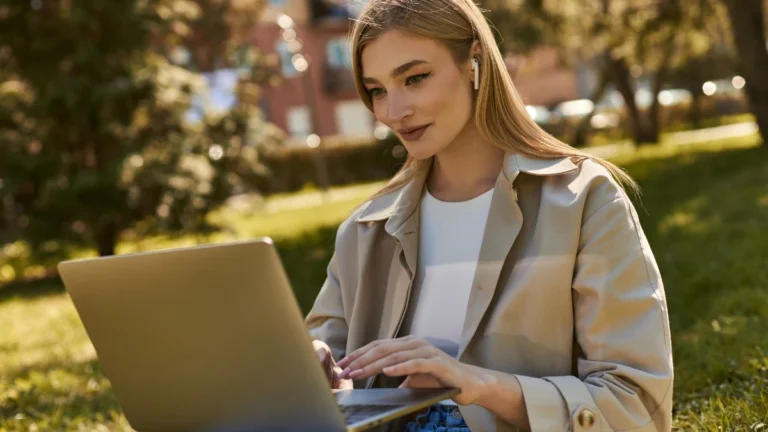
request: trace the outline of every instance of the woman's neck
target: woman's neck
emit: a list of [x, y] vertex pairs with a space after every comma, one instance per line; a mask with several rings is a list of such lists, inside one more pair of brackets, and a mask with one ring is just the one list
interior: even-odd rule
[[483, 138], [472, 122], [456, 137], [455, 141], [435, 156], [434, 162], [427, 181], [427, 187], [431, 194], [442, 201], [465, 201], [476, 197], [493, 188], [504, 163], [504, 150], [493, 145]]

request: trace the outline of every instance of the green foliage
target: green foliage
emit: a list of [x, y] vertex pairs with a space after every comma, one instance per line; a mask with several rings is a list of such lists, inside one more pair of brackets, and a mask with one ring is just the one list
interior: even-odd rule
[[[198, 124], [184, 120], [194, 95], [206, 89], [204, 77], [170, 63], [164, 54], [188, 33], [188, 25], [199, 20], [200, 3], [183, 0], [154, 0], [100, 3], [62, 0], [57, 2], [41, 2], [37, 11], [34, 2], [9, 2], [0, 8], [0, 26], [3, 30], [0, 76], [0, 243], [22, 237], [37, 251], [60, 254], [69, 246], [96, 245], [101, 253], [110, 254], [121, 231], [138, 225], [144, 233], [181, 229], [208, 230], [204, 216], [234, 192], [253, 184], [264, 172], [257, 159], [257, 146], [275, 143], [278, 133], [258, 120], [258, 113], [244, 97], [236, 108], [224, 113], [207, 112]], [[245, 75], [242, 97], [254, 91]]]
[[557, 1], [533, 0], [486, 0], [481, 4], [488, 9], [488, 16], [496, 26], [501, 36], [510, 44], [508, 48], [521, 53], [544, 44], [563, 48], [569, 58], [582, 61], [609, 54], [616, 59], [622, 59], [649, 72], [657, 71], [663, 64], [679, 65], [685, 63], [690, 56], [706, 53], [713, 44], [723, 42], [723, 37], [727, 35], [728, 22], [724, 8], [717, 2], [710, 0], [699, 1], [675, 0], [666, 1], [646, 0], [628, 2], [619, 0]]

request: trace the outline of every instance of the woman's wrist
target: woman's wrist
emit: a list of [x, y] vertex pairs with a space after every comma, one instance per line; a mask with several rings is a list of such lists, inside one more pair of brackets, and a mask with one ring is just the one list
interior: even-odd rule
[[468, 365], [468, 367], [472, 369], [472, 374], [474, 383], [469, 390], [474, 394], [474, 404], [482, 406], [488, 401], [493, 399], [498, 391], [499, 379], [493, 372], [493, 371], [475, 366]]
[[489, 410], [501, 419], [520, 428], [528, 429], [529, 425], [522, 388], [517, 378], [513, 375], [494, 371], [482, 368], [476, 391], [478, 396], [474, 404]]

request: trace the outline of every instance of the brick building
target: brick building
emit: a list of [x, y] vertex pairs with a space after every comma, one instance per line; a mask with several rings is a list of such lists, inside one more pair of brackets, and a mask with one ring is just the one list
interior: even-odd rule
[[[262, 107], [267, 119], [283, 129], [300, 144], [308, 134], [314, 132], [321, 136], [338, 135], [353, 137], [370, 137], [375, 126], [375, 119], [357, 96], [351, 71], [348, 36], [351, 19], [357, 16], [364, 5], [364, 0], [341, 1], [335, 0], [271, 0], [253, 34], [253, 44], [263, 52], [276, 53], [280, 59], [280, 69], [284, 79], [277, 86], [265, 88]], [[584, 97], [590, 85], [590, 74], [564, 68], [558, 63], [555, 51], [543, 48], [525, 56], [507, 56], [507, 64], [517, 88], [526, 104], [551, 106], [561, 101]], [[291, 55], [281, 37], [281, 28], [274, 22], [281, 12], [294, 19], [297, 36], [303, 41], [303, 53], [310, 59], [309, 80], [305, 81], [291, 63]], [[312, 114], [317, 129], [312, 131]], [[309, 109], [313, 103], [315, 110]]]

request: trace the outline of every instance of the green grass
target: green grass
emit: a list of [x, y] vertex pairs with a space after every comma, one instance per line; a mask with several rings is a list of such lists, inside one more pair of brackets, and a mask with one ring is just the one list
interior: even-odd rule
[[[768, 151], [756, 147], [757, 138], [742, 138], [703, 144], [648, 147], [617, 160], [639, 181], [644, 193], [638, 212], [661, 269], [669, 304], [676, 372], [675, 391], [675, 425], [678, 430], [745, 430], [768, 431], [768, 225]], [[103, 374], [72, 305], [58, 283], [43, 282], [0, 290], [0, 430], [130, 430]], [[379, 185], [363, 186], [323, 206], [261, 214], [249, 206], [211, 216], [232, 226], [229, 232], [213, 239], [273, 235], [303, 309], [307, 310], [322, 283], [333, 246], [336, 224]], [[163, 247], [171, 244], [162, 238], [140, 243], [123, 243], [122, 251]], [[183, 241], [195, 243], [194, 236]]]

